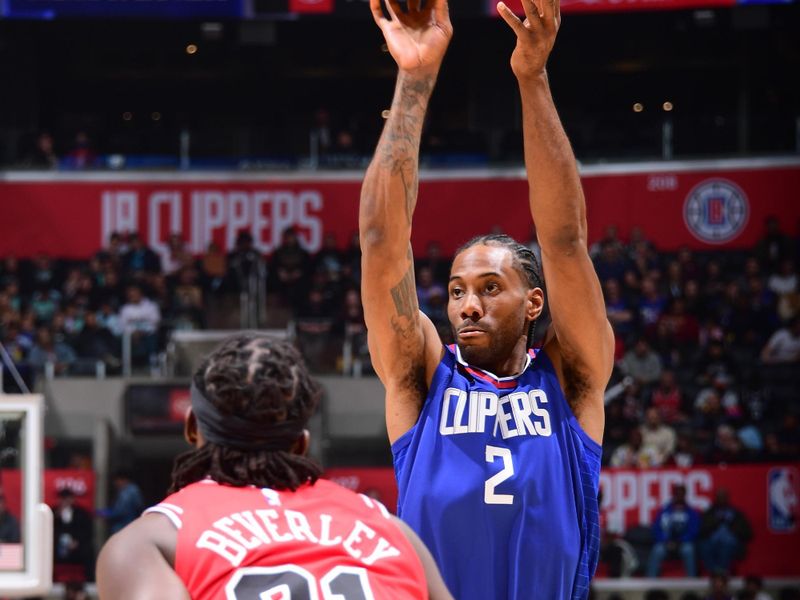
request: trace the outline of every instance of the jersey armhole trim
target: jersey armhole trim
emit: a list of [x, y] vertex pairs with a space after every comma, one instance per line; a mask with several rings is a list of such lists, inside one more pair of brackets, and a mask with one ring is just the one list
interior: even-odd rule
[[178, 514], [170, 508], [160, 505], [156, 505], [145, 510], [143, 514], [153, 513], [154, 514], [161, 514], [168, 518], [175, 528], [179, 530], [182, 528], [182, 521]]
[[602, 459], [602, 446], [596, 441], [589, 436], [580, 424], [571, 407], [565, 397], [553, 365], [543, 346], [537, 351], [532, 363], [540, 362], [545, 370], [553, 376], [556, 385], [561, 392], [560, 397], [569, 416], [569, 425], [580, 437], [585, 447], [591, 452]]
[[443, 345], [444, 353], [434, 373], [425, 399], [421, 407], [417, 420], [412, 427], [395, 440], [391, 445], [391, 450], [393, 457], [403, 450], [408, 447], [421, 419], [423, 413], [427, 404], [431, 399], [430, 397], [431, 391], [436, 389], [436, 385], [445, 372], [450, 372], [455, 368], [456, 360], [454, 346]]

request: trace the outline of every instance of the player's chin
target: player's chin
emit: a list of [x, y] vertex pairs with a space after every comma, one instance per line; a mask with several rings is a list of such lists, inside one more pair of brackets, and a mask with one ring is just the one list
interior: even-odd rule
[[491, 354], [489, 346], [486, 342], [473, 339], [471, 339], [465, 342], [460, 339], [458, 341], [458, 346], [463, 359], [468, 363], [474, 365], [479, 365]]

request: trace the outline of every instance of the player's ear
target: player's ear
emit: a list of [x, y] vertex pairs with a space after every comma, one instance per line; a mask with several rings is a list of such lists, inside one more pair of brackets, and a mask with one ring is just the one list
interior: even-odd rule
[[310, 447], [310, 433], [307, 429], [303, 429], [302, 433], [297, 439], [293, 445], [291, 449], [291, 453], [303, 456], [307, 454]]
[[542, 313], [544, 308], [544, 295], [542, 289], [538, 287], [527, 290], [526, 309], [526, 316], [529, 321], [536, 321]]
[[199, 440], [199, 433], [196, 418], [190, 406], [186, 413], [184, 421], [184, 439], [191, 445], [197, 447]]

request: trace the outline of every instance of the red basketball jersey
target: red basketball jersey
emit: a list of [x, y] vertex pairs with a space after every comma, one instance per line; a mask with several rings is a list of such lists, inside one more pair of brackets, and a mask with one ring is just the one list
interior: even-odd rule
[[169, 518], [178, 530], [175, 569], [194, 600], [413, 600], [429, 598], [422, 564], [411, 544], [380, 503], [326, 480], [303, 486], [294, 492], [248, 487], [233, 487], [207, 480], [187, 486], [145, 512], [159, 512]]

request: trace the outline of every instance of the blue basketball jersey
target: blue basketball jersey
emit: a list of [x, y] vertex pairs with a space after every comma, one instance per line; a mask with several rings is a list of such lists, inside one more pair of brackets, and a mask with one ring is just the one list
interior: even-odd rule
[[456, 346], [448, 347], [435, 373], [417, 423], [391, 446], [399, 490], [398, 513], [418, 534], [431, 551], [451, 592], [457, 600], [547, 600], [586, 599], [597, 562], [599, 549], [598, 494], [601, 447], [582, 430], [563, 395], [553, 365], [543, 351], [529, 354], [526, 367], [519, 376], [500, 378], [464, 363]]

